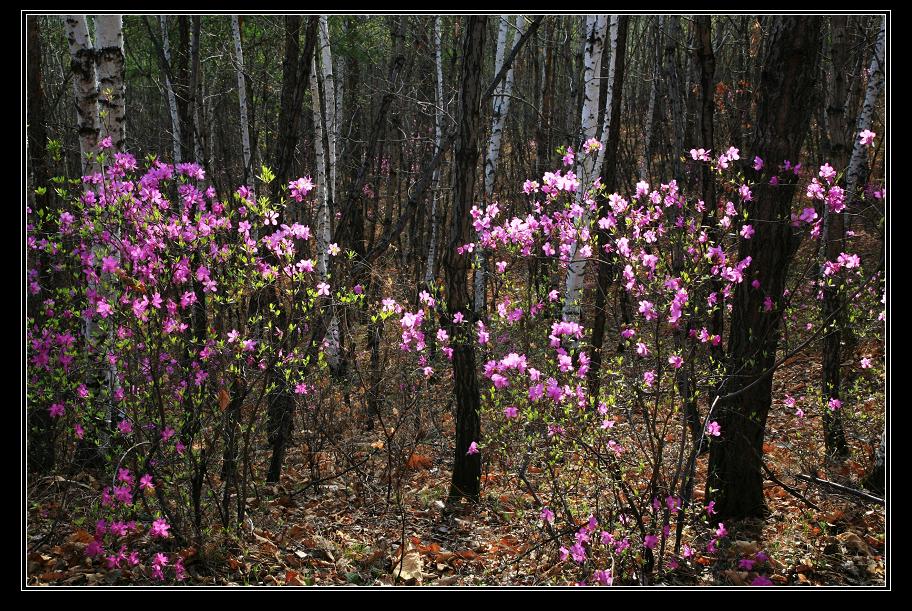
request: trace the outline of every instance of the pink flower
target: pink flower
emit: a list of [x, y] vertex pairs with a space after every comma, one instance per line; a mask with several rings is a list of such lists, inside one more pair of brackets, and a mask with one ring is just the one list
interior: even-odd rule
[[710, 436], [714, 436], [716, 437], [720, 436], [721, 432], [720, 426], [717, 421], [713, 421], [706, 425], [706, 434]]
[[593, 577], [596, 583], [605, 586], [611, 586], [613, 583], [613, 577], [610, 570], [595, 570]]
[[645, 536], [644, 541], [644, 546], [649, 549], [654, 549], [658, 541], [658, 537], [650, 534]]
[[94, 538], [87, 546], [85, 550], [86, 556], [92, 557], [96, 557], [103, 554], [103, 548], [100, 541]]
[[156, 538], [169, 538], [169, 531], [170, 527], [164, 519], [156, 519], [153, 523], [150, 529], [149, 533], [151, 537]]
[[97, 304], [96, 308], [97, 312], [102, 318], [106, 318], [112, 314], [113, 310], [111, 306], [106, 302], [102, 299], [100, 299]]
[[596, 151], [600, 149], [602, 145], [598, 140], [594, 138], [590, 138], [584, 143], [583, 148], [584, 152], [587, 154], [594, 150]]
[[541, 511], [540, 516], [543, 521], [549, 523], [553, 523], [555, 515], [548, 507], [544, 507]]
[[322, 282], [317, 285], [317, 295], [330, 296], [330, 285]]
[[63, 404], [59, 403], [53, 403], [49, 409], [49, 413], [52, 418], [60, 417], [65, 414], [65, 408]]
[[514, 406], [509, 406], [504, 409], [504, 413], [505, 417], [509, 419], [516, 418], [518, 415], [518, 409]]
[[837, 398], [831, 398], [828, 402], [828, 406], [831, 411], [835, 411], [841, 408], [842, 402]]
[[303, 177], [291, 182], [288, 184], [292, 198], [299, 202], [313, 189], [314, 185], [310, 177]]
[[650, 370], [643, 373], [643, 377], [644, 383], [647, 387], [651, 387], [655, 380], [656, 376], [654, 371]]
[[708, 156], [709, 151], [701, 148], [699, 149], [691, 149], [690, 152], [693, 160], [706, 161], [710, 161], [709, 154]]
[[746, 239], [750, 239], [754, 235], [755, 231], [752, 225], [746, 223], [741, 230], [740, 235]]
[[859, 133], [860, 144], [864, 146], [872, 146], [876, 133], [866, 129]]
[[866, 369], [871, 367], [872, 365], [871, 359], [867, 357], [863, 357], [860, 362], [860, 364], [861, 368]]
[[469, 455], [475, 455], [479, 453], [479, 450], [476, 442], [472, 441], [469, 446], [468, 450], [466, 454]]

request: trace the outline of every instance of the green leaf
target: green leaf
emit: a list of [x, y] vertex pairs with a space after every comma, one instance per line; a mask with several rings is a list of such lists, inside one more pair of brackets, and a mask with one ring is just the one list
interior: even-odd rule
[[265, 165], [261, 165], [261, 173], [258, 177], [261, 181], [267, 184], [271, 183], [275, 178], [274, 173]]

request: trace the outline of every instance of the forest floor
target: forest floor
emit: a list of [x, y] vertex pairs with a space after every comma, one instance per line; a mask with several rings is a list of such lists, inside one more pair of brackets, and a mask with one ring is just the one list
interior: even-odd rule
[[[428, 434], [402, 465], [391, 465], [376, 431], [361, 432], [347, 440], [348, 464], [334, 464], [340, 453], [318, 453], [322, 475], [344, 472], [313, 487], [311, 465], [300, 444], [290, 451], [280, 485], [256, 489], [242, 534], [230, 542], [216, 533], [201, 549], [182, 548], [191, 585], [446, 585], [572, 585], [580, 577], [573, 561], [558, 562], [558, 542], [527, 537], [537, 518], [537, 510], [514, 476], [487, 464], [483, 477], [481, 503], [452, 508], [445, 504], [449, 483], [451, 417], [444, 412], [435, 435]], [[883, 396], [875, 394], [857, 404], [854, 418], [847, 426], [852, 458], [841, 462], [817, 462], [824, 455], [819, 421], [807, 416], [802, 424], [781, 402], [771, 410], [764, 450], [769, 473], [764, 486], [770, 517], [727, 524], [729, 535], [714, 554], [701, 554], [675, 570], [659, 573], [654, 582], [665, 585], [748, 585], [758, 573], [745, 570], [739, 561], [762, 550], [770, 559], [764, 573], [777, 585], [885, 585], [886, 513], [883, 505], [822, 485], [796, 479], [795, 474], [811, 475], [859, 490], [873, 453], [871, 432], [882, 422]], [[116, 571], [108, 572], [83, 554], [91, 534], [69, 521], [56, 492], [64, 488], [60, 476], [53, 481], [30, 480], [32, 507], [29, 516], [28, 584], [33, 585], [108, 585], [129, 583]], [[775, 376], [774, 396], [810, 394], [819, 374], [819, 362], [807, 355], [792, 358]], [[73, 485], [96, 498], [102, 484], [82, 473]], [[707, 455], [698, 458], [696, 502], [701, 500]], [[864, 346], [877, 354], [879, 345]]]

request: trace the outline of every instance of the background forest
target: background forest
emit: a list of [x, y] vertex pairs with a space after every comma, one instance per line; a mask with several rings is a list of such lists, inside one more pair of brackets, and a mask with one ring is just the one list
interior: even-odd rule
[[25, 385], [23, 414], [25, 585], [850, 585], [885, 586], [887, 546], [887, 99], [888, 15], [193, 15], [23, 15]]

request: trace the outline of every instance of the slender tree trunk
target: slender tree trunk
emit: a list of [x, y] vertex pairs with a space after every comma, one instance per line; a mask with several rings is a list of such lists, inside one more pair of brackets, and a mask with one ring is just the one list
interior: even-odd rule
[[[759, 176], [747, 211], [756, 230], [752, 240], [740, 240], [739, 259], [751, 258], [750, 274], [736, 288], [728, 350], [727, 378], [720, 391], [724, 396], [712, 417], [721, 427], [722, 435], [710, 445], [706, 498], [715, 500], [720, 519], [760, 516], [765, 512], [762, 482], [763, 441], [767, 417], [772, 400], [772, 371], [779, 340], [783, 293], [788, 269], [797, 246], [790, 223], [791, 202], [796, 186], [796, 177], [790, 175], [780, 177], [779, 186], [769, 185], [769, 180]], [[795, 16], [772, 16], [767, 18], [769, 38], [765, 46], [753, 145], [749, 149], [765, 156], [773, 172], [779, 160], [798, 158], [807, 132], [811, 113], [810, 104], [820, 48], [821, 19]], [[763, 302], [767, 295], [775, 301], [772, 311], [764, 311]], [[760, 281], [759, 289], [752, 288], [751, 277]]]
[[[828, 409], [827, 402], [829, 398], [840, 398], [841, 388], [840, 378], [842, 333], [846, 317], [842, 316], [842, 287], [838, 275], [827, 282], [822, 273], [823, 265], [821, 265], [821, 276], [824, 281], [822, 311], [823, 320], [828, 321], [828, 330], [823, 339], [822, 379], [823, 423], [826, 450], [828, 455], [841, 458], [849, 455], [842, 419], [841, 411], [834, 412]], [[845, 106], [847, 91], [845, 75], [848, 55], [846, 16], [832, 16], [830, 53], [832, 70], [826, 114], [829, 130], [828, 139], [832, 163], [838, 168], [844, 167], [848, 152]], [[824, 259], [834, 261], [845, 248], [845, 233], [842, 213], [834, 213], [824, 203], [822, 240], [824, 247]]]
[[283, 67], [283, 81], [280, 101], [279, 128], [276, 141], [275, 162], [274, 173], [280, 186], [294, 178], [291, 174], [303, 116], [304, 95], [310, 85], [319, 20], [317, 16], [310, 17], [307, 25], [303, 52], [299, 52], [300, 17], [286, 15], [286, 49]]
[[671, 135], [670, 140], [673, 144], [674, 149], [672, 153], [674, 178], [680, 180], [682, 176], [681, 160], [684, 146], [684, 124], [681, 100], [682, 92], [680, 85], [680, 76], [676, 54], [676, 44], [680, 37], [680, 16], [667, 16], [664, 21], [664, 59], [663, 76], [665, 81], [667, 110], [670, 118], [669, 130]]
[[[443, 143], [443, 129], [444, 111], [442, 62], [440, 16], [435, 16], [433, 29], [435, 61], [435, 154], [440, 154]], [[431, 230], [430, 240], [425, 270], [424, 284], [429, 288], [436, 278], [436, 262], [437, 256], [439, 215], [438, 206], [440, 198], [439, 188], [441, 172], [439, 164], [433, 174], [432, 183]]]
[[[49, 177], [46, 123], [42, 70], [42, 49], [39, 16], [27, 16], [27, 82], [28, 108], [27, 149], [28, 161], [31, 178], [28, 198], [34, 215], [44, 212], [52, 213], [45, 217], [52, 220], [55, 216], [49, 206], [52, 190], [48, 182]], [[36, 405], [33, 401], [28, 410], [28, 446], [27, 463], [30, 472], [46, 473], [53, 469], [55, 462], [54, 423], [45, 405]], [[29, 268], [37, 269], [46, 281], [48, 272], [47, 256], [30, 251], [28, 259], [38, 258], [28, 261]], [[39, 187], [48, 188], [44, 195], [39, 195], [34, 190]], [[34, 307], [38, 300], [30, 299], [28, 304]]]
[[[618, 15], [612, 15], [609, 20], [609, 45], [610, 57], [608, 71], [608, 80], [605, 92], [605, 101], [601, 131], [601, 139], [604, 144], [609, 140], [612, 130], [617, 128], [618, 119], [612, 117], [613, 102], [615, 91], [615, 78], [619, 56], [618, 45], [619, 28], [620, 20]], [[607, 146], [602, 146], [597, 153], [596, 161], [593, 171], [593, 177], [599, 176], [602, 171], [604, 162], [607, 152]]]
[[190, 57], [191, 66], [190, 83], [190, 97], [189, 101], [190, 107], [190, 136], [192, 143], [193, 157], [194, 161], [207, 167], [205, 156], [200, 135], [200, 116], [199, 109], [201, 101], [201, 80], [202, 74], [200, 60], [201, 16], [192, 16], [191, 23], [191, 34]]
[[[319, 204], [316, 238], [317, 258], [317, 269], [321, 282], [329, 283], [330, 263], [328, 250], [332, 235], [330, 203], [330, 188], [327, 169], [324, 133], [327, 127], [323, 119], [318, 71], [315, 58], [310, 77], [311, 94], [313, 107], [314, 133], [314, 141], [317, 170], [317, 193]], [[334, 313], [327, 329], [327, 340], [329, 345], [326, 351], [328, 361], [334, 372], [338, 366], [339, 349], [338, 336], [338, 321]]]
[[[700, 120], [701, 140], [698, 144], [701, 149], [714, 150], [714, 85], [716, 66], [712, 37], [712, 22], [710, 16], [696, 16], [695, 21], [697, 44], [697, 54], [700, 65], [700, 82], [701, 86], [700, 101]], [[722, 236], [717, 220], [717, 205], [715, 189], [715, 181], [708, 166], [704, 164], [701, 169], [702, 196], [707, 209], [704, 223], [710, 226], [710, 236], [714, 243], [720, 243]], [[724, 312], [723, 307], [720, 302], [711, 312], [710, 327], [712, 334], [722, 336], [724, 329]], [[720, 281], [713, 279], [710, 284], [711, 290], [717, 294], [721, 294], [722, 286]], [[721, 346], [710, 349], [711, 356], [718, 359], [723, 355]]]
[[48, 143], [43, 82], [42, 58], [43, 52], [41, 40], [39, 16], [27, 16], [27, 85], [28, 107], [27, 145], [29, 168], [32, 177], [30, 196], [34, 213], [46, 207], [50, 199], [51, 188], [43, 195], [35, 194], [34, 189], [40, 187], [48, 187], [49, 171], [47, 148]]
[[165, 64], [165, 83], [171, 121], [172, 133], [172, 140], [173, 162], [177, 164], [182, 162], [182, 156], [181, 145], [182, 141], [180, 120], [178, 110], [176, 95], [172, 84], [170, 75], [172, 62], [171, 58], [169, 37], [167, 21], [167, 16], [161, 15], [160, 20], [162, 32], [162, 48]]
[[[484, 186], [485, 202], [489, 203], [493, 195], [496, 172], [502, 148], [502, 139], [514, 83], [514, 70], [511, 64], [504, 80], [498, 88], [493, 100], [493, 111], [491, 132], [485, 160]], [[488, 262], [483, 250], [479, 248], [476, 260], [478, 265], [475, 274], [475, 286], [474, 309], [477, 316], [483, 316], [486, 310], [486, 281]], [[510, 27], [507, 16], [501, 16], [495, 58], [495, 75], [502, 67], [509, 39], [508, 34]], [[520, 15], [516, 15], [514, 23], [517, 41], [525, 27], [525, 19]]]
[[96, 31], [96, 50], [95, 54], [99, 94], [99, 104], [105, 113], [102, 122], [106, 135], [111, 137], [114, 150], [119, 151], [124, 150], [125, 140], [125, 83], [124, 79], [125, 61], [122, 25], [122, 15], [99, 15], [95, 17]]
[[857, 119], [855, 132], [853, 136], [854, 144], [846, 175], [847, 201], [852, 201], [857, 197], [856, 192], [862, 179], [863, 167], [867, 158], [867, 148], [861, 144], [858, 134], [872, 126], [875, 107], [884, 86], [884, 57], [885, 21], [883, 21], [876, 40], [874, 53], [868, 69], [868, 82], [862, 107]]
[[244, 166], [243, 177], [243, 183], [247, 183], [252, 169], [251, 162], [251, 144], [248, 117], [247, 94], [241, 35], [239, 20], [237, 15], [231, 15], [232, 29], [235, 52], [236, 72], [238, 91], [243, 161]]
[[643, 136], [644, 152], [639, 167], [640, 180], [647, 180], [651, 164], [652, 142], [656, 101], [658, 93], [659, 79], [659, 69], [661, 49], [659, 42], [659, 33], [662, 29], [663, 16], [655, 16], [652, 31], [652, 40], [654, 47], [654, 52], [652, 68], [652, 75], [646, 119]]
[[[612, 16], [612, 45], [610, 95], [606, 97], [612, 104], [605, 107], [605, 113], [611, 116], [604, 127], [602, 137], [605, 154], [602, 163], [603, 182], [607, 192], [614, 192], [617, 187], [617, 156], [621, 122], [622, 88], [626, 59], [627, 34], [630, 17], [626, 16]], [[600, 370], [603, 360], [604, 340], [607, 317], [607, 298], [616, 272], [615, 255], [608, 255], [599, 249], [597, 284], [595, 292], [595, 301], [591, 343], [592, 351], [588, 379], [589, 395], [598, 398], [600, 387]], [[597, 233], [599, 247], [611, 240], [608, 231], [600, 228]], [[599, 217], [605, 216], [608, 212], [605, 198], [599, 198]]]
[[[601, 61], [608, 22], [607, 16], [586, 16], [586, 28], [587, 36], [584, 55], [584, 100], [581, 117], [581, 126], [583, 142], [596, 137], [599, 124], [598, 120]], [[562, 315], [564, 320], [580, 321], [581, 312], [580, 297], [585, 277], [586, 259], [576, 259], [580, 242], [574, 242], [570, 252], [570, 261], [568, 266]], [[592, 155], [585, 155], [581, 150], [577, 152], [579, 160], [576, 166], [576, 174], [580, 182], [580, 195], [584, 193], [596, 178], [593, 174], [596, 160]], [[582, 219], [582, 226], [588, 226], [590, 214], [587, 208]]]
[[470, 15], [466, 20], [464, 42], [462, 51], [463, 57], [454, 165], [452, 222], [447, 257], [447, 296], [450, 315], [460, 312], [467, 316], [466, 322], [452, 326], [454, 343], [453, 367], [456, 410], [456, 439], [453, 471], [449, 496], [452, 501], [463, 497], [477, 501], [480, 491], [481, 462], [479, 453], [469, 454], [470, 443], [480, 441], [480, 398], [477, 378], [473, 327], [469, 324], [471, 303], [468, 295], [467, 276], [468, 272], [467, 257], [457, 253], [456, 249], [467, 241], [469, 234], [469, 205], [473, 197], [478, 157], [478, 135], [480, 124], [481, 77], [487, 17]]
[[325, 135], [328, 145], [326, 153], [328, 194], [330, 208], [334, 207], [337, 202], [336, 190], [337, 186], [337, 138], [339, 130], [336, 102], [336, 90], [329, 34], [328, 20], [327, 16], [321, 16], [319, 27], [320, 65], [322, 72], [323, 102], [325, 121]]
[[97, 172], [99, 168], [93, 156], [90, 160], [87, 156], [96, 154], [98, 150], [100, 123], [98, 104], [98, 88], [94, 46], [89, 36], [85, 15], [66, 15], [64, 21], [71, 59], [71, 69], [74, 74], [74, 86], [80, 147], [81, 171], [85, 174]]

